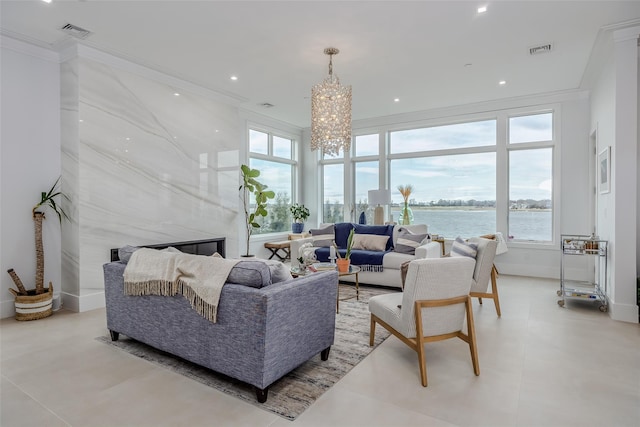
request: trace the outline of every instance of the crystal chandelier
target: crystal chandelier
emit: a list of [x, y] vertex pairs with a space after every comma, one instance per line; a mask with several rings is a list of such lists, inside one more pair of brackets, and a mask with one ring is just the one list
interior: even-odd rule
[[329, 75], [321, 83], [314, 85], [312, 89], [311, 118], [311, 151], [321, 148], [325, 154], [337, 156], [341, 148], [345, 151], [349, 151], [351, 140], [351, 107], [352, 95], [351, 86], [341, 86], [338, 77], [333, 75], [332, 62], [332, 56], [339, 53], [338, 48], [325, 48], [324, 53], [330, 56], [329, 65]]

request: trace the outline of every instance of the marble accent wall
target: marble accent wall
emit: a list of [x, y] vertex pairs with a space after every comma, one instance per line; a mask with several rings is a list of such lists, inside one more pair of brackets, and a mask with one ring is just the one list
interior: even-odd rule
[[[169, 85], [89, 59], [80, 57], [66, 62], [62, 67], [63, 99], [68, 137], [63, 143], [63, 175], [74, 206], [74, 228], [63, 242], [65, 263], [72, 271], [66, 278], [77, 281], [79, 311], [93, 308], [90, 301], [103, 292], [102, 264], [108, 261], [109, 249], [129, 244], [144, 244], [191, 240], [213, 237], [227, 237], [227, 254], [234, 255], [238, 253], [238, 168], [243, 126], [236, 107], [197, 94], [184, 92]], [[73, 96], [74, 84], [77, 91], [77, 112], [74, 113]], [[73, 293], [76, 289], [72, 284], [68, 289]], [[78, 130], [74, 141], [74, 125]]]

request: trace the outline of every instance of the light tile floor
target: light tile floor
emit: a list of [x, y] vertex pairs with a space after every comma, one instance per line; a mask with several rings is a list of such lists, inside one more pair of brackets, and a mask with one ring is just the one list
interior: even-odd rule
[[457, 339], [427, 345], [428, 388], [421, 388], [416, 354], [394, 337], [389, 338], [292, 423], [263, 410], [98, 342], [93, 338], [107, 333], [104, 309], [79, 314], [62, 311], [49, 318], [33, 322], [19, 322], [7, 318], [0, 322], [1, 345], [0, 426], [23, 426], [398, 426], [640, 426], [640, 325], [613, 321], [593, 303], [571, 300], [564, 309], [557, 306], [557, 281], [501, 275], [499, 282], [503, 316], [497, 319], [492, 301], [474, 305], [481, 375], [474, 377], [467, 346]]

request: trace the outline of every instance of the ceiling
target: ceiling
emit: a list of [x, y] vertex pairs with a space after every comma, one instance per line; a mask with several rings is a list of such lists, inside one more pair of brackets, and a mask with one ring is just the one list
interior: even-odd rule
[[[310, 88], [328, 74], [328, 58], [322, 51], [327, 47], [337, 47], [341, 51], [333, 60], [334, 74], [353, 88], [353, 119], [357, 120], [464, 104], [580, 88], [587, 64], [598, 37], [605, 30], [640, 24], [640, 1], [302, 1], [60, 1], [0, 1], [1, 34], [57, 50], [66, 45], [71, 37], [59, 29], [68, 22], [93, 32], [82, 43], [235, 98], [241, 107], [301, 127], [310, 127]], [[552, 52], [530, 56], [529, 47], [552, 43]], [[486, 13], [478, 14], [477, 7], [487, 5]], [[264, 102], [274, 105], [265, 109]]]

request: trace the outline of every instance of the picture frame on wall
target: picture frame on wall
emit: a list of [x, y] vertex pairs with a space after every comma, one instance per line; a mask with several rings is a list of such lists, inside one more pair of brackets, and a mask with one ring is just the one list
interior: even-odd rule
[[602, 194], [609, 193], [610, 191], [611, 168], [610, 155], [610, 146], [608, 146], [598, 154], [598, 185], [599, 193]]

